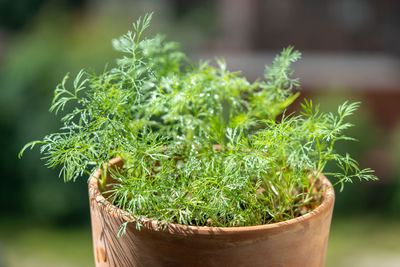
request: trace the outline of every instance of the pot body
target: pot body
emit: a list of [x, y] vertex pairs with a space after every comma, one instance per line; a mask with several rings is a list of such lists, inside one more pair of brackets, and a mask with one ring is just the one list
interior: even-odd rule
[[[90, 210], [91, 214], [93, 243], [96, 266], [238, 266], [262, 266], [287, 267], [291, 266], [324, 267], [331, 219], [334, 202], [334, 192], [328, 180], [323, 175], [319, 178], [323, 186], [328, 188], [325, 192], [323, 201], [315, 210], [303, 216], [283, 222], [265, 225], [246, 227], [234, 227], [226, 228], [185, 226], [171, 223], [165, 230], [157, 230], [157, 223], [153, 221], [145, 222], [140, 231], [136, 229], [135, 223], [127, 223], [126, 234], [119, 238], [117, 236], [120, 227], [128, 218], [124, 217], [124, 212], [105, 200], [99, 190], [98, 182], [95, 177], [101, 175], [98, 170], [89, 181]], [[110, 164], [122, 164], [117, 159]]]

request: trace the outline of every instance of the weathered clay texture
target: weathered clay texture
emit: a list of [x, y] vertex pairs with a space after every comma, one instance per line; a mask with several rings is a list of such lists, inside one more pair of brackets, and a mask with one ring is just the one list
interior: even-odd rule
[[[140, 231], [136, 230], [134, 223], [129, 223], [125, 235], [118, 238], [117, 233], [121, 224], [127, 220], [123, 211], [110, 204], [100, 193], [96, 178], [92, 177], [89, 183], [89, 190], [94, 253], [96, 266], [142, 266], [146, 267], [157, 266], [260, 266], [289, 267], [293, 266], [306, 267], [324, 267], [331, 219], [334, 202], [334, 192], [329, 181], [321, 175], [320, 179], [324, 186], [328, 188], [325, 193], [323, 202], [312, 212], [295, 219], [273, 224], [248, 227], [219, 228], [186, 226], [175, 224], [168, 226], [166, 230], [157, 230], [157, 223], [153, 221], [146, 222]], [[117, 160], [112, 160], [113, 164], [122, 164]], [[94, 176], [99, 176], [101, 172], [97, 171]]]

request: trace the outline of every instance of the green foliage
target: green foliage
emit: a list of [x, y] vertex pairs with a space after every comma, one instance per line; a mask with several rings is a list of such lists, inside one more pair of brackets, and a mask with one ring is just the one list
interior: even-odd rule
[[[21, 152], [38, 144], [48, 167], [62, 166], [60, 174], [67, 181], [73, 180], [85, 173], [89, 174], [99, 167], [104, 172], [99, 181], [103, 190], [110, 193], [109, 200], [138, 219], [149, 218], [158, 220], [162, 223], [177, 223], [195, 225], [230, 226], [256, 225], [287, 220], [301, 215], [313, 209], [320, 200], [321, 192], [315, 182], [328, 162], [335, 162], [342, 169], [341, 173], [324, 173], [338, 183], [350, 182], [355, 178], [367, 180], [376, 179], [370, 169], [360, 170], [356, 161], [348, 155], [337, 154], [334, 149], [335, 141], [353, 139], [343, 134], [352, 125], [344, 120], [355, 112], [359, 104], [346, 102], [338, 108], [337, 114], [320, 112], [319, 107], [306, 100], [301, 115], [286, 115], [284, 111], [299, 95], [292, 92], [299, 87], [298, 79], [292, 78], [291, 64], [299, 59], [301, 54], [290, 46], [275, 58], [272, 67], [266, 67], [265, 80], [251, 83], [237, 72], [229, 72], [223, 59], [217, 59], [218, 67], [213, 67], [207, 62], [193, 64], [179, 51], [176, 43], [166, 42], [163, 36], [147, 39], [143, 38], [143, 33], [150, 23], [151, 15], [147, 15], [134, 24], [134, 32], [130, 32], [113, 42], [115, 48], [125, 54], [111, 70], [107, 68], [99, 75], [82, 70], [73, 81], [72, 90], [67, 89], [68, 74], [57, 88], [50, 111], [58, 113], [70, 102], [74, 103], [73, 110], [62, 117], [63, 126], [58, 133], [50, 134], [42, 140], [28, 143]], [[103, 164], [118, 156], [124, 160], [125, 169], [110, 172], [116, 183], [106, 185]], [[136, 220], [138, 228], [141, 220]]]
[[265, 71], [265, 81], [260, 83], [261, 90], [254, 94], [252, 103], [254, 111], [261, 117], [268, 116], [274, 118], [285, 110], [299, 95], [299, 94], [292, 95], [293, 89], [299, 88], [299, 78], [291, 78], [294, 72], [291, 68], [291, 63], [295, 62], [301, 58], [301, 53], [298, 51], [293, 51], [293, 47], [289, 46], [288, 48], [283, 49], [280, 56], [275, 57], [273, 64], [271, 67], [266, 66]]

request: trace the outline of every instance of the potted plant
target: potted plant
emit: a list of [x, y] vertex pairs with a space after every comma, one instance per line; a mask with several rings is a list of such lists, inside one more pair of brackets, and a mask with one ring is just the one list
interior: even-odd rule
[[[290, 47], [284, 49], [266, 69], [264, 79], [251, 83], [237, 72], [228, 71], [222, 58], [217, 60], [218, 68], [206, 62], [195, 64], [188, 60], [175, 43], [167, 42], [161, 34], [149, 39], [143, 38], [143, 33], [150, 23], [151, 15], [147, 15], [134, 24], [134, 30], [113, 41], [114, 48], [124, 53], [115, 66], [97, 74], [82, 70], [76, 77], [71, 89], [67, 88], [68, 73], [57, 87], [50, 111], [60, 113], [70, 101], [74, 103], [61, 119], [63, 126], [59, 132], [47, 135], [41, 140], [28, 143], [21, 152], [38, 144], [49, 168], [60, 166], [65, 181], [71, 181], [85, 174], [89, 175], [89, 190], [94, 248], [96, 266], [323, 266], [324, 262], [334, 199], [332, 186], [323, 173], [336, 184], [341, 185], [356, 178], [364, 180], [376, 179], [370, 169], [359, 169], [357, 162], [348, 155], [337, 154], [334, 149], [335, 142], [341, 140], [353, 140], [342, 133], [352, 125], [344, 121], [357, 109], [359, 103], [345, 103], [339, 106], [337, 114], [320, 112], [311, 100], [305, 100], [300, 114], [287, 114], [286, 109], [300, 94], [293, 91], [299, 88], [299, 80], [292, 77], [291, 63], [298, 60], [302, 54]], [[329, 162], [336, 163], [341, 172], [324, 172], [325, 167]]]

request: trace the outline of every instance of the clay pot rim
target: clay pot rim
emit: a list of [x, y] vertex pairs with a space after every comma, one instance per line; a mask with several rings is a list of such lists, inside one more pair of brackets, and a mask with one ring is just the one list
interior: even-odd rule
[[[176, 223], [170, 223], [164, 230], [160, 230], [159, 220], [141, 219], [140, 222], [143, 228], [154, 231], [165, 231], [176, 234], [181, 232], [185, 235], [191, 234], [196, 235], [210, 235], [210, 233], [216, 235], [237, 234], [249, 232], [272, 230], [279, 228], [284, 228], [291, 227], [295, 224], [308, 221], [325, 213], [329, 212], [334, 204], [335, 196], [334, 190], [331, 183], [322, 173], [318, 178], [327, 189], [323, 195], [323, 199], [320, 205], [310, 212], [290, 220], [269, 224], [250, 226], [224, 227], [196, 226], [178, 224]], [[95, 199], [96, 203], [105, 207], [110, 214], [116, 218], [123, 219], [124, 222], [130, 221], [134, 223], [135, 219], [125, 211], [110, 203], [100, 192], [98, 178], [101, 174], [98, 168], [89, 179], [89, 197]], [[110, 164], [114, 164], [120, 160], [119, 158], [110, 159]]]

